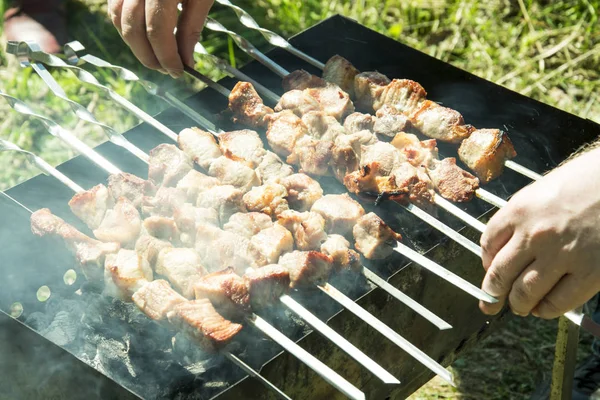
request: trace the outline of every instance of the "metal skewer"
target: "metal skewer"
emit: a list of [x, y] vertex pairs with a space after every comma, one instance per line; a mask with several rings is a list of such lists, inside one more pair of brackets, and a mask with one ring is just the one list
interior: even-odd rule
[[77, 66], [68, 64], [60, 58], [54, 55], [43, 52], [37, 43], [33, 42], [21, 41], [23, 42], [9, 42], [7, 48], [7, 52], [16, 56], [21, 59], [26, 57], [30, 60], [57, 68], [61, 68], [69, 70], [75, 74], [80, 81], [91, 85], [103, 91], [115, 102], [136, 116], [173, 140], [177, 141], [177, 134], [160, 122], [111, 89], [103, 85], [89, 72]]
[[535, 181], [536, 180], [542, 179], [543, 177], [542, 175], [531, 170], [511, 160], [507, 160], [504, 164], [507, 168], [511, 169], [516, 172], [521, 174]]

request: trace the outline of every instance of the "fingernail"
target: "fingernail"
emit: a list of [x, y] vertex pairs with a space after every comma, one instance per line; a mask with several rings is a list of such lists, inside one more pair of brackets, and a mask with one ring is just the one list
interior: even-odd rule
[[166, 70], [161, 68], [162, 69], [158, 69], [158, 73], [159, 72], [162, 74], [167, 75], [169, 74]]
[[168, 71], [172, 78], [176, 79], [180, 78], [183, 74], [183, 71], [177, 70], [168, 70]]
[[539, 313], [535, 310], [530, 313], [535, 317], [539, 318]]
[[514, 315], [521, 317], [525, 317], [529, 314], [524, 314], [514, 310], [511, 310]]

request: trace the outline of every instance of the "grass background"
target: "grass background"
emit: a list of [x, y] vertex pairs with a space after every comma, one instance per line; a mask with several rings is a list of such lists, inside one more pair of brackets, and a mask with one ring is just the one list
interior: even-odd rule
[[[454, 0], [362, 0], [343, 1], [326, 0], [246, 0], [235, 2], [251, 13], [261, 25], [288, 37], [333, 14], [340, 13], [382, 33], [482, 77], [564, 110], [600, 123], [600, 25], [598, 21], [600, 0], [543, 1], [521, 0], [458, 1]], [[462, 398], [483, 399], [528, 399], [538, 383], [548, 377], [551, 369], [556, 322], [513, 318], [506, 326], [455, 362], [452, 366], [459, 378], [459, 389], [454, 389], [435, 379], [412, 396], [413, 399]], [[159, 83], [182, 95], [190, 92], [189, 80], [176, 81], [141, 67], [107, 19], [105, 0], [85, 0], [67, 2], [70, 36], [81, 41], [91, 53], [135, 71], [142, 77]], [[77, 120], [64, 102], [56, 99], [30, 69], [21, 69], [12, 57], [5, 54], [0, 49], [0, 89], [26, 102], [35, 109], [69, 128], [88, 144], [95, 145], [106, 140], [101, 130]], [[73, 157], [73, 152], [47, 133], [40, 124], [15, 113], [0, 99], [0, 136], [36, 153], [54, 165]], [[138, 123], [136, 118], [115, 107], [96, 91], [80, 85], [71, 73], [53, 71], [69, 97], [85, 105], [101, 121], [123, 132]], [[38, 173], [21, 157], [0, 152], [0, 190], [10, 187]], [[164, 105], [150, 96], [139, 86], [117, 80], [112, 74], [98, 72], [97, 77], [150, 113], [159, 112]], [[212, 52], [236, 64], [246, 63], [249, 59], [222, 35], [206, 33], [202, 42]], [[232, 11], [215, 6], [211, 15], [227, 26], [233, 28], [261, 47], [268, 47], [258, 34], [242, 28]], [[199, 59], [198, 68], [216, 79], [220, 73]], [[583, 356], [589, 347], [590, 338], [584, 335], [580, 349]], [[8, 7], [7, 1], [2, 0], [1, 7]]]

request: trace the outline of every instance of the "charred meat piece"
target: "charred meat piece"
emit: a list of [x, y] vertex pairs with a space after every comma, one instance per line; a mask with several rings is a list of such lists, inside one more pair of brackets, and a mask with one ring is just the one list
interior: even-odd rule
[[223, 154], [230, 158], [237, 160], [242, 160], [248, 165], [253, 168], [259, 165], [266, 153], [264, 145], [257, 132], [250, 130], [239, 130], [219, 134], [219, 145]]
[[321, 110], [321, 105], [311, 94], [304, 90], [290, 90], [282, 95], [278, 103], [274, 109], [275, 112], [280, 112], [284, 110], [288, 110], [301, 117], [307, 113]]
[[268, 128], [266, 135], [269, 144], [276, 153], [281, 156], [286, 157], [293, 151], [297, 139], [307, 134], [308, 130], [300, 118], [291, 111], [287, 110], [271, 115], [268, 119]]
[[243, 124], [255, 128], [265, 128], [267, 124], [266, 116], [274, 113], [272, 109], [264, 105], [263, 101], [258, 94], [251, 83], [245, 82], [238, 82], [232, 90], [229, 96], [229, 109], [233, 114], [232, 122]]
[[383, 220], [373, 213], [368, 213], [359, 219], [353, 229], [353, 233], [355, 241], [355, 247], [368, 259], [382, 259], [387, 257], [392, 254], [397, 242], [402, 240], [401, 235], [393, 231]]
[[329, 233], [336, 233], [341, 235], [345, 235], [349, 234], [359, 218], [365, 214], [363, 207], [346, 193], [339, 195], [325, 195], [313, 204], [311, 211], [320, 214], [325, 220], [326, 224], [326, 228]]
[[243, 192], [240, 190], [230, 185], [224, 185], [222, 186], [216, 186], [200, 193], [196, 202], [196, 206], [200, 208], [211, 208], [217, 211], [220, 223], [223, 224], [227, 222], [230, 216], [238, 212], [245, 212], [246, 210], [243, 200]]
[[199, 193], [212, 187], [220, 185], [219, 180], [201, 173], [195, 170], [192, 170], [182, 178], [177, 184], [176, 188], [186, 194], [187, 201], [194, 203], [197, 198]]
[[180, 233], [175, 222], [173, 218], [158, 216], [152, 216], [144, 219], [143, 224], [144, 230], [150, 235], [159, 239], [167, 241], [175, 242], [179, 241], [179, 237]]
[[424, 167], [428, 167], [434, 163], [438, 158], [438, 154], [437, 143], [435, 139], [432, 139], [421, 141], [415, 135], [402, 132], [397, 134], [391, 142], [391, 144], [399, 150], [409, 163], [416, 167], [422, 166]]
[[283, 185], [275, 183], [269, 183], [264, 185], [254, 187], [247, 193], [243, 197], [243, 201], [248, 211], [265, 213], [271, 217], [275, 217], [284, 211], [289, 209], [288, 201], [286, 199], [288, 193], [286, 189]]
[[331, 257], [316, 251], [296, 251], [284, 254], [279, 261], [279, 265], [285, 268], [289, 271], [290, 281], [290, 288], [294, 289], [304, 287], [309, 287], [313, 285], [320, 285], [326, 283], [331, 273], [333, 262]]
[[290, 284], [290, 277], [288, 269], [276, 264], [272, 264], [257, 269], [253, 269], [245, 274], [243, 277], [248, 288], [252, 309], [259, 310], [276, 304], [281, 296], [288, 292]]
[[279, 182], [287, 189], [288, 195], [287, 199], [291, 208], [298, 211], [306, 211], [310, 209], [314, 203], [316, 201], [321, 198], [323, 194], [323, 190], [318, 182], [305, 174], [299, 173], [288, 176]]
[[471, 125], [465, 125], [462, 115], [457, 111], [440, 105], [434, 102], [427, 100], [422, 105], [411, 117], [412, 124], [424, 135], [430, 138], [446, 142], [455, 143], [459, 143], [468, 137], [474, 129]]
[[296, 144], [292, 152], [287, 158], [287, 162], [294, 165], [299, 165], [301, 173], [305, 173], [310, 175], [323, 176], [329, 175], [329, 166], [332, 156], [334, 144], [331, 140], [318, 140], [306, 135], [296, 141]]
[[328, 84], [324, 87], [318, 87], [305, 89], [305, 92], [316, 99], [324, 113], [335, 118], [339, 121], [343, 121], [345, 117], [351, 114], [355, 111], [354, 105], [351, 100], [349, 95], [338, 87], [337, 85], [332, 84]]
[[388, 105], [401, 112], [406, 115], [410, 116], [419, 109], [426, 100], [427, 93], [419, 83], [408, 79], [393, 79], [386, 87], [379, 97], [376, 98], [373, 104], [373, 108], [376, 112], [385, 105]]
[[201, 264], [199, 255], [195, 250], [188, 248], [166, 248], [161, 250], [157, 258], [155, 269], [156, 273], [167, 278], [174, 288], [180, 292], [185, 298], [194, 298], [194, 284], [208, 273]]
[[99, 184], [88, 190], [80, 193], [76, 193], [69, 202], [70, 210], [91, 229], [97, 229], [102, 222], [106, 214], [106, 212], [114, 206], [114, 201], [105, 185]]
[[278, 180], [293, 174], [294, 172], [293, 168], [282, 161], [280, 157], [273, 152], [267, 151], [261, 162], [255, 171], [263, 183], [267, 183]]
[[213, 161], [222, 155], [221, 151], [214, 137], [211, 133], [195, 128], [189, 128], [181, 131], [178, 137], [178, 147], [185, 153], [197, 164], [206, 171]]
[[115, 201], [122, 197], [127, 198], [137, 208], [141, 208], [143, 197], [146, 195], [153, 195], [156, 190], [151, 182], [147, 181], [129, 173], [119, 173], [117, 174], [111, 174], [108, 179], [108, 189], [112, 197]]
[[176, 208], [180, 208], [187, 200], [187, 195], [184, 191], [174, 187], [165, 187], [163, 186], [158, 189], [154, 196], [144, 196], [141, 209], [143, 215], [154, 216], [171, 216]]
[[294, 240], [289, 230], [278, 224], [274, 224], [273, 226], [260, 231], [260, 232], [253, 236], [250, 241], [253, 246], [258, 249], [265, 258], [269, 264], [273, 264], [277, 262], [282, 254], [293, 250], [294, 246]]
[[293, 90], [303, 90], [307, 88], [316, 87], [322, 87], [327, 84], [325, 80], [304, 70], [297, 70], [292, 72], [288, 75], [282, 79], [282, 85], [285, 92]]
[[351, 249], [349, 241], [341, 235], [334, 234], [328, 236], [326, 241], [321, 246], [321, 252], [331, 257], [333, 261], [333, 265], [337, 272], [348, 271], [358, 272], [361, 271], [362, 267], [360, 260], [360, 256], [355, 250]]
[[231, 216], [228, 222], [223, 227], [224, 230], [237, 234], [250, 240], [255, 235], [264, 229], [272, 227], [273, 223], [269, 216], [261, 212], [245, 212], [243, 213], [237, 213]]
[[378, 110], [374, 107], [374, 103], [381, 97], [390, 81], [389, 77], [377, 72], [363, 72], [356, 75], [354, 81], [354, 96], [356, 107], [359, 109], [369, 113], [376, 111]]
[[335, 55], [329, 59], [325, 65], [322, 76], [325, 81], [338, 85], [343, 91], [349, 94], [351, 98], [354, 98], [354, 80], [356, 75], [358, 75], [360, 71], [353, 66], [348, 60], [338, 55]]
[[189, 203], [185, 203], [184, 205], [174, 211], [173, 217], [178, 229], [180, 233], [180, 240], [185, 246], [193, 247], [195, 242], [196, 227], [201, 224], [207, 224], [217, 226], [219, 226], [219, 219], [217, 211], [212, 208], [198, 208]]
[[215, 351], [224, 347], [242, 330], [242, 325], [230, 321], [223, 318], [215, 309], [208, 298], [178, 303], [167, 315], [169, 322], [175, 327], [193, 338], [207, 351]]
[[132, 297], [133, 301], [140, 310], [149, 317], [154, 320], [159, 321], [165, 320], [168, 314], [176, 305], [187, 301], [184, 297], [171, 288], [168, 282], [164, 280], [159, 279], [144, 284], [138, 291], [134, 293]]
[[343, 127], [345, 128], [347, 132], [352, 133], [363, 131], [365, 130], [372, 131], [374, 126], [377, 122], [377, 118], [371, 115], [358, 112], [354, 112], [345, 118]]
[[346, 135], [347, 133], [346, 129], [342, 126], [338, 120], [320, 111], [312, 111], [302, 116], [302, 120], [308, 130], [308, 135], [316, 139], [334, 141], [339, 135]]
[[104, 292], [108, 295], [126, 301], [130, 301], [133, 293], [139, 289], [145, 284], [153, 280], [153, 273], [148, 261], [134, 250], [121, 249], [117, 254], [111, 254], [106, 256], [104, 274], [105, 285]]
[[505, 161], [514, 158], [517, 154], [511, 141], [506, 133], [497, 129], [480, 129], [472, 132], [470, 136], [464, 140], [462, 142], [458, 152], [460, 158], [477, 176], [481, 182], [486, 183], [496, 178], [502, 173]]
[[243, 192], [247, 192], [251, 187], [260, 185], [260, 180], [253, 169], [241, 162], [235, 161], [225, 156], [221, 156], [212, 162], [208, 171], [209, 175], [216, 177], [222, 185], [231, 185], [239, 189]]
[[327, 238], [325, 231], [325, 220], [320, 214], [312, 212], [301, 212], [290, 210], [283, 213], [278, 216], [278, 223], [290, 231], [293, 235], [296, 246], [299, 250], [319, 250], [322, 244]]
[[429, 176], [426, 169], [422, 167], [416, 167], [406, 161], [392, 173], [395, 183], [398, 188], [406, 188], [408, 192], [408, 201], [415, 204], [426, 208], [430, 208], [433, 201], [434, 194], [434, 185]]
[[136, 242], [135, 247], [135, 251], [144, 258], [148, 261], [149, 264], [153, 269], [156, 264], [157, 257], [162, 249], [174, 247], [171, 243], [157, 238], [153, 236], [146, 234], [142, 234]]
[[149, 156], [149, 169], [148, 176], [151, 181], [158, 186], [175, 186], [179, 180], [185, 176], [189, 171], [193, 169], [193, 164], [192, 160], [187, 154], [180, 150], [175, 145], [169, 144], [161, 144], [150, 151]]
[[137, 239], [141, 230], [142, 224], [139, 212], [130, 201], [123, 197], [118, 200], [113, 209], [107, 210], [101, 224], [93, 232], [96, 238], [105, 242], [117, 242], [124, 246], [133, 245]]
[[237, 317], [241, 314], [251, 312], [250, 297], [246, 283], [244, 279], [235, 273], [234, 269], [230, 267], [217, 272], [206, 275], [196, 282], [194, 286], [195, 294], [197, 299], [208, 298], [218, 311], [227, 316]]
[[479, 181], [476, 177], [458, 166], [455, 158], [446, 158], [433, 164], [427, 171], [438, 193], [444, 198], [454, 202], [467, 202], [471, 200], [475, 194], [475, 192], [479, 187]]
[[397, 134], [410, 128], [411, 124], [409, 118], [396, 109], [389, 105], [384, 105], [376, 112], [377, 119], [373, 126], [373, 132], [380, 135], [390, 138], [392, 138]]
[[49, 236], [62, 239], [69, 250], [75, 255], [77, 262], [81, 267], [86, 277], [90, 280], [97, 280], [102, 278], [105, 259], [107, 255], [117, 253], [120, 248], [120, 244], [115, 242], [109, 243], [105, 243], [91, 238], [82, 233], [60, 218], [52, 214], [49, 209], [44, 208], [36, 211], [31, 215], [31, 229], [33, 233], [38, 236]]
[[366, 130], [346, 135], [341, 135], [336, 138], [334, 147], [332, 151], [332, 160], [331, 165], [334, 176], [343, 183], [345, 176], [359, 169], [362, 147], [371, 145], [377, 143], [377, 137], [372, 133]]

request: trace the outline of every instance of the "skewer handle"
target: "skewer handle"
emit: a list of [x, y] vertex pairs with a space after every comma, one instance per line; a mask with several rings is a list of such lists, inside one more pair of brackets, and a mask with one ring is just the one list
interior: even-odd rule
[[523, 175], [528, 177], [533, 180], [538, 180], [543, 178], [543, 175], [542, 175], [531, 170], [511, 160], [507, 160], [504, 165], [508, 168]]

